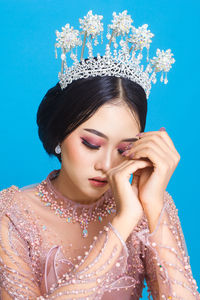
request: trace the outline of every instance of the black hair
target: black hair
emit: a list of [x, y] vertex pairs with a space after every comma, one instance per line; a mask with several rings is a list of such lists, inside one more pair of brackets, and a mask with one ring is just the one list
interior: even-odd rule
[[101, 105], [111, 102], [117, 102], [116, 99], [120, 101], [125, 101], [133, 113], [135, 113], [138, 118], [140, 131], [144, 131], [146, 122], [147, 106], [147, 100], [145, 91], [140, 85], [126, 78], [110, 76], [96, 76], [75, 80], [65, 88], [61, 89], [59, 82], [53, 87], [47, 91], [39, 106], [37, 113], [37, 121], [39, 137], [43, 144], [44, 148], [49, 155], [55, 155], [61, 162], [61, 155], [55, 153], [55, 147], [60, 143], [74, 130], [93, 115]]

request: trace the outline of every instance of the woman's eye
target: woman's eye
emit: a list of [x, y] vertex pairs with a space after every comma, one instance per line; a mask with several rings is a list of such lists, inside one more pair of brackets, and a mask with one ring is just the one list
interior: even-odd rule
[[[98, 149], [101, 147], [99, 146], [93, 145], [88, 142], [86, 142], [88, 141], [83, 138], [80, 139], [82, 139], [82, 143], [88, 147], [88, 148], [93, 149]], [[117, 149], [120, 155], [121, 154], [126, 150], [124, 149]]]
[[118, 149], [118, 151], [121, 155], [125, 150], [123, 149]]
[[88, 147], [92, 149], [99, 149], [100, 147], [101, 146], [96, 146], [89, 143], [84, 139], [82, 137], [82, 143]]

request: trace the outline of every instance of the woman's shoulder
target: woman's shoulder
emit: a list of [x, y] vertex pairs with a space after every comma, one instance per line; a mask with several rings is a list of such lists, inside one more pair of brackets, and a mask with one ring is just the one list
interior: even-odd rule
[[37, 183], [29, 185], [23, 187], [19, 187], [15, 185], [11, 185], [11, 186], [0, 191], [0, 214], [1, 216], [5, 213], [9, 211], [9, 209], [13, 207], [13, 205], [18, 203], [29, 197], [35, 193], [35, 187], [39, 184]]
[[0, 215], [3, 215], [11, 206], [14, 199], [15, 194], [19, 192], [19, 187], [13, 185], [0, 191]]
[[0, 200], [3, 201], [6, 197], [6, 199], [11, 197], [12, 198], [18, 195], [19, 193], [25, 195], [30, 193], [33, 192], [39, 183], [33, 183], [35, 184], [26, 185], [28, 186], [19, 187], [15, 185], [11, 185], [11, 186], [0, 191]]

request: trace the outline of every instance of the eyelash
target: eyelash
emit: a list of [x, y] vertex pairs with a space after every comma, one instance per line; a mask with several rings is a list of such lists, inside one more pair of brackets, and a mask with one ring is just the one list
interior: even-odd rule
[[[100, 146], [96, 146], [89, 143], [84, 139], [82, 137], [82, 143], [86, 146], [91, 149], [99, 150]], [[126, 150], [118, 149], [118, 152], [121, 154]]]

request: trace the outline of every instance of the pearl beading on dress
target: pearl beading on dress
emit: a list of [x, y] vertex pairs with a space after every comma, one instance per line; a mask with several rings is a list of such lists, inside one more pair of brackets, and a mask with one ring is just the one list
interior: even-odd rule
[[[121, 273], [125, 272], [126, 266], [126, 261], [128, 253], [127, 247], [117, 231], [112, 229], [115, 228], [108, 222], [108, 226], [104, 226], [104, 230], [99, 232], [99, 239], [103, 241], [103, 244], [101, 249], [97, 256], [89, 263], [87, 267], [82, 267], [84, 268], [80, 271], [76, 269], [80, 269], [91, 253], [95, 247], [98, 241], [94, 237], [94, 241], [90, 248], [90, 250], [87, 254], [83, 262], [78, 265], [70, 275], [64, 274], [60, 280], [56, 283], [51, 286], [50, 292], [54, 292], [55, 289], [66, 285], [66, 283], [71, 286], [75, 285], [84, 284], [88, 285], [88, 283], [94, 286], [90, 288], [75, 289], [77, 290], [70, 289], [61, 293], [55, 293], [48, 295], [44, 295], [44, 297], [38, 297], [37, 300], [42, 299], [57, 299], [57, 297], [65, 295], [70, 295], [72, 300], [74, 295], [85, 294], [85, 297], [79, 297], [78, 299], [94, 299], [94, 294], [96, 299], [101, 299], [103, 292], [102, 288], [107, 286], [108, 289], [114, 278], [119, 279], [120, 281], [120, 276], [115, 274], [114, 269], [111, 267], [114, 262], [115, 267], [120, 270]], [[114, 245], [110, 244], [110, 235], [115, 236], [115, 241]], [[103, 254], [108, 251], [110, 254], [106, 260], [104, 262]], [[96, 264], [101, 266], [95, 271], [90, 271]], [[131, 278], [129, 278], [130, 282], [133, 284], [134, 280]]]
[[[192, 275], [191, 269], [182, 231], [176, 208], [171, 196], [166, 191], [164, 200], [165, 204], [159, 218], [156, 229], [153, 233], [149, 233], [147, 220], [144, 215], [124, 244], [114, 227], [109, 224], [93, 237], [94, 244], [87, 240], [82, 240], [88, 245], [74, 255], [77, 246], [73, 244], [70, 253], [65, 253], [65, 257], [70, 263], [70, 269], [60, 275], [52, 286], [50, 280], [47, 294], [40, 292], [43, 270], [42, 266], [52, 245], [59, 245], [53, 234], [52, 228], [47, 227], [46, 231], [41, 230], [46, 219], [38, 219], [38, 210], [29, 203], [30, 199], [35, 200], [31, 203], [40, 203], [35, 195], [36, 188], [25, 191], [13, 186], [0, 192], [0, 251], [1, 255], [0, 268], [1, 289], [7, 293], [11, 299], [57, 299], [61, 298], [75, 299], [102, 299], [103, 293], [112, 293], [113, 297], [122, 295], [123, 299], [138, 299], [142, 297], [143, 281], [146, 277], [148, 288], [149, 298], [170, 300], [199, 300], [200, 296], [197, 290], [196, 282]], [[61, 260], [52, 260], [49, 266], [58, 269]], [[126, 297], [128, 290], [132, 296]], [[70, 231], [66, 231], [66, 235], [70, 235]], [[76, 256], [78, 261], [73, 263]], [[166, 233], [170, 237], [166, 239]]]

